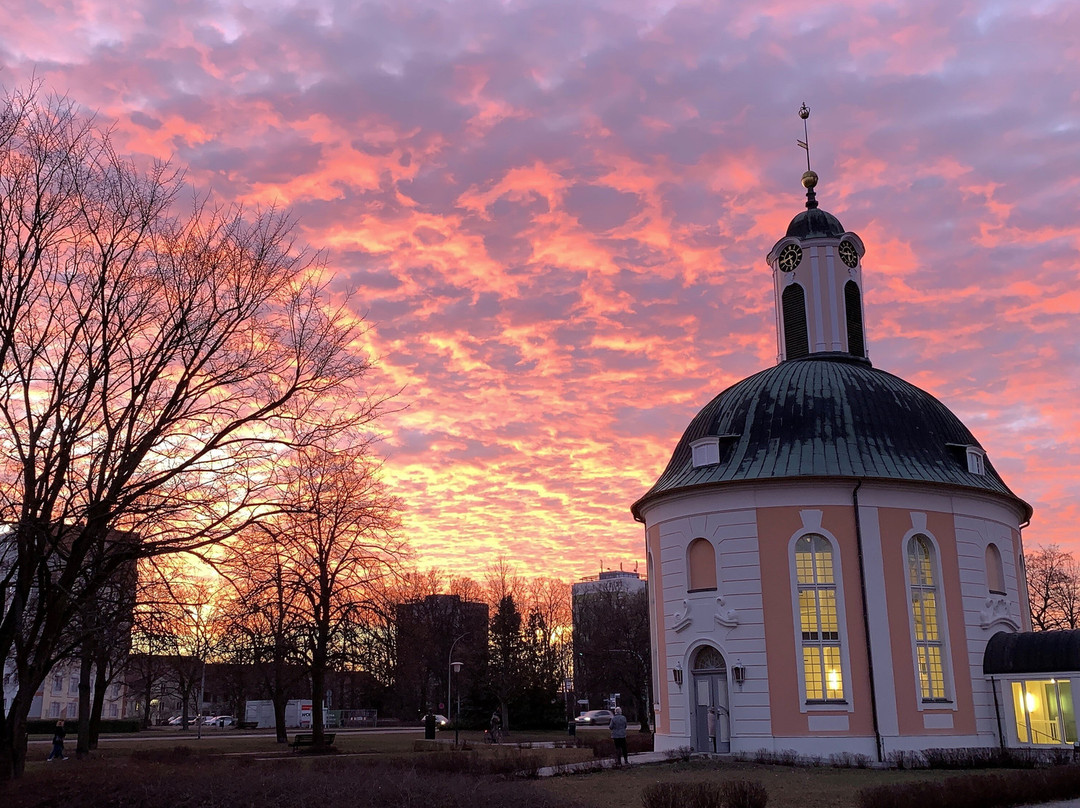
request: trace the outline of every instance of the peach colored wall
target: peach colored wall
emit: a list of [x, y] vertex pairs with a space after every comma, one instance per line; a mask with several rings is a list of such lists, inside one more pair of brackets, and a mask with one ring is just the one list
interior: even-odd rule
[[[757, 512], [760, 558], [770, 560], [769, 568], [762, 568], [762, 593], [769, 675], [769, 690], [773, 731], [776, 736], [809, 736], [807, 714], [801, 711], [802, 700], [798, 677], [798, 667], [801, 663], [797, 630], [793, 614], [793, 581], [788, 548], [791, 537], [804, 528], [799, 507], [759, 508]], [[835, 712], [815, 710], [814, 715], [844, 715], [849, 717], [849, 729], [835, 734], [846, 735], [872, 735], [873, 723], [870, 707], [867, 656], [853, 509], [841, 506], [820, 506], [813, 509], [822, 511], [822, 527], [836, 538], [841, 565], [851, 692], [846, 695], [852, 710], [847, 705]]]
[[[976, 733], [973, 699], [967, 654], [967, 642], [954, 529], [954, 517], [951, 513], [927, 512], [927, 532], [936, 538], [949, 634], [949, 683], [956, 703], [943, 709], [926, 708], [919, 710], [921, 695], [914, 671], [910, 616], [906, 577], [907, 569], [904, 536], [913, 529], [910, 510], [881, 508], [878, 513], [886, 582], [886, 593], [894, 670], [899, 731], [901, 736], [934, 734], [953, 735]], [[936, 730], [924, 728], [923, 715], [936, 713], [952, 714], [952, 728]]]
[[668, 698], [666, 637], [663, 611], [664, 607], [664, 592], [661, 568], [661, 551], [659, 526], [654, 526], [646, 530], [646, 547], [653, 560], [652, 567], [649, 572], [650, 577], [647, 584], [651, 591], [655, 611], [650, 617], [656, 627], [655, 635], [657, 647], [654, 652], [658, 661], [658, 681], [653, 683], [654, 696], [660, 705], [660, 710], [655, 716], [655, 731], [659, 734], [670, 734], [670, 703]]

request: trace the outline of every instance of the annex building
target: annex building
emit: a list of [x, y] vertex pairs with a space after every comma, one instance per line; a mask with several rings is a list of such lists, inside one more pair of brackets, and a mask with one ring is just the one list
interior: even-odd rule
[[1020, 532], [1033, 512], [1001, 479], [978, 440], [950, 410], [928, 393], [870, 363], [863, 310], [863, 241], [817, 204], [815, 172], [805, 172], [806, 204], [767, 255], [775, 292], [779, 363], [720, 392], [690, 423], [658, 480], [631, 508], [645, 527], [655, 690], [656, 749], [691, 746], [702, 751], [794, 750], [802, 755], [863, 754], [875, 760], [924, 748], [1073, 744], [1077, 735], [1069, 671], [1080, 671], [1080, 631], [1031, 634]]

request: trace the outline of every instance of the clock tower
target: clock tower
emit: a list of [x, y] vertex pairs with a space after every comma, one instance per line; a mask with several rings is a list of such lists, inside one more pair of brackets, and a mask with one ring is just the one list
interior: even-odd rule
[[[869, 361], [864, 330], [861, 259], [866, 251], [859, 236], [846, 230], [835, 216], [821, 209], [816, 199], [817, 174], [809, 168], [809, 151], [804, 140], [799, 144], [807, 149], [807, 171], [803, 174], [802, 183], [807, 190], [806, 210], [792, 218], [784, 237], [775, 244], [768, 254], [767, 261], [773, 272], [777, 322], [778, 360], [783, 361], [820, 353], [842, 353]], [[810, 110], [804, 105], [800, 113], [805, 122]]]

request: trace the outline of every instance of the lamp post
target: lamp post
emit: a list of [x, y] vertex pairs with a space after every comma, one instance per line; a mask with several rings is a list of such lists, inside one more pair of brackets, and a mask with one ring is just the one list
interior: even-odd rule
[[[460, 683], [459, 685], [457, 695], [457, 702], [454, 720], [455, 736], [454, 743], [457, 748], [459, 741], [460, 704]], [[452, 662], [451, 665], [454, 674], [458, 674], [463, 666], [463, 662]]]
[[[447, 710], [450, 711], [451, 701], [451, 681], [452, 673], [459, 673], [463, 663], [453, 661], [453, 651], [459, 641], [470, 634], [472, 632], [465, 632], [454, 639], [450, 647], [450, 651], [448, 655]], [[457, 713], [454, 718], [455, 734], [455, 747], [458, 743], [460, 710], [460, 689], [459, 687]]]

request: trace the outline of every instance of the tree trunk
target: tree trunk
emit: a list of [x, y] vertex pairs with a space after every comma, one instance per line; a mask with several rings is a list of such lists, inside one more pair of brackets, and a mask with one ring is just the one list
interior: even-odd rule
[[286, 721], [286, 710], [288, 699], [286, 694], [283, 691], [279, 690], [274, 692], [273, 703], [275, 718], [276, 739], [278, 743], [288, 743]]
[[325, 671], [322, 665], [316, 663], [312, 667], [311, 675], [312, 681], [312, 723], [313, 745], [316, 749], [323, 747], [325, 743], [323, 704], [325, 692]]
[[27, 690], [20, 688], [12, 700], [8, 713], [4, 718], [0, 740], [0, 781], [8, 781], [22, 776], [25, 769], [27, 750], [26, 722], [32, 699], [25, 697]]
[[80, 658], [80, 675], [78, 687], [79, 700], [76, 751], [77, 758], [82, 759], [89, 755], [90, 748], [89, 740], [90, 734], [90, 716], [91, 694], [90, 679], [92, 668], [92, 654], [85, 649]]
[[107, 673], [108, 662], [99, 655], [95, 665], [95, 676], [93, 694], [90, 715], [89, 738], [89, 749], [97, 750], [100, 733], [104, 702], [109, 684]]
[[147, 675], [145, 684], [143, 714], [142, 723], [143, 729], [148, 729], [151, 725], [151, 705], [153, 693], [152, 691], [154, 682], [152, 677]]

